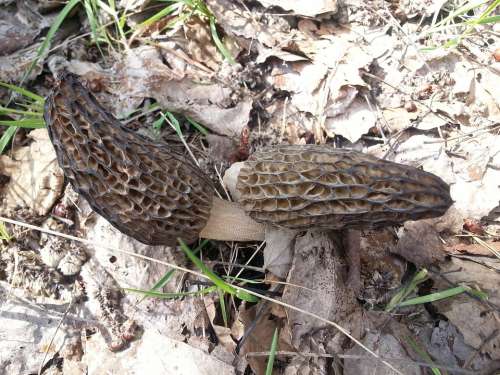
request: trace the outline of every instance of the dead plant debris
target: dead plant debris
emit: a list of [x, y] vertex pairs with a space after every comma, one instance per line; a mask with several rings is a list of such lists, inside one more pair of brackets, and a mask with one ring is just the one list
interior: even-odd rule
[[[4, 373], [77, 374], [119, 373], [234, 374], [265, 374], [274, 330], [279, 330], [273, 373], [398, 374], [493, 374], [500, 370], [500, 71], [499, 2], [447, 1], [436, 0], [367, 2], [324, 0], [311, 2], [270, 0], [244, 1], [211, 0], [177, 1], [3, 1], [0, 16], [0, 217], [0, 246], [0, 367]], [[193, 275], [194, 267], [177, 248], [146, 246], [117, 231], [66, 185], [47, 133], [41, 125], [41, 107], [34, 95], [46, 96], [63, 68], [79, 76], [109, 112], [125, 122], [131, 131], [162, 141], [193, 158], [208, 175], [224, 199], [234, 194], [234, 186], [224, 186], [239, 169], [229, 166], [268, 144], [328, 144], [334, 147], [351, 148], [434, 173], [450, 185], [453, 205], [443, 217], [380, 230], [337, 232], [267, 230], [264, 243], [204, 243], [192, 250], [229, 290], [218, 284], [208, 271]], [[241, 300], [231, 283], [263, 296], [257, 303]], [[92, 241], [93, 245], [45, 233], [50, 230]], [[463, 293], [443, 299], [448, 291], [461, 286]], [[191, 268], [191, 273], [172, 269], [168, 264]], [[396, 307], [386, 313], [390, 301]]]

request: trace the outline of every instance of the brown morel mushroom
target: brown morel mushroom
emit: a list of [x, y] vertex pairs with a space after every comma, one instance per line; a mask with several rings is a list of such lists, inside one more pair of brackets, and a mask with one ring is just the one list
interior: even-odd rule
[[264, 239], [264, 224], [294, 229], [339, 229], [394, 225], [405, 221], [439, 216], [445, 213], [451, 202], [448, 185], [435, 175], [407, 166], [383, 160], [353, 150], [333, 149], [326, 145], [288, 146], [275, 146], [266, 148], [252, 155], [241, 170], [238, 178], [237, 189], [241, 195], [240, 204], [228, 202], [215, 197], [213, 185], [201, 170], [184, 157], [164, 144], [154, 142], [126, 128], [103, 108], [73, 74], [65, 73], [47, 100], [45, 108], [45, 121], [61, 167], [75, 190], [87, 199], [92, 208], [122, 232], [144, 243], [152, 245], [174, 245], [179, 237], [190, 243], [201, 237], [222, 240], [248, 241]]

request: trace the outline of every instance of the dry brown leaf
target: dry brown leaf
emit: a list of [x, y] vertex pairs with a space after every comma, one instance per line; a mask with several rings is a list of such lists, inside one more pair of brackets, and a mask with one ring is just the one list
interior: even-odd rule
[[[235, 93], [231, 86], [227, 86], [219, 81], [210, 82], [208, 73], [197, 70], [203, 77], [204, 81], [200, 81], [201, 76], [189, 76], [187, 70], [181, 75], [179, 70], [173, 69], [165, 64], [158, 49], [151, 46], [142, 46], [130, 50], [124, 59], [116, 63], [112, 70], [103, 72], [99, 67], [72, 61], [69, 65], [69, 69], [79, 72], [85, 72], [85, 76], [94, 75], [98, 77], [107, 77], [109, 82], [107, 89], [115, 95], [110, 103], [113, 107], [112, 112], [119, 118], [128, 116], [146, 98], [154, 98], [163, 109], [184, 114], [199, 122], [217, 134], [233, 137], [239, 137], [243, 128], [247, 125], [253, 101], [251, 96], [243, 93]], [[109, 80], [112, 75], [114, 80]]]
[[[444, 250], [449, 254], [471, 255], [486, 256], [493, 256], [492, 252], [486, 247], [480, 244], [458, 243], [456, 244], [452, 244], [445, 246]], [[497, 242], [489, 241], [485, 241], [487, 245], [488, 245], [495, 249], [500, 253], [500, 248]]]
[[406, 129], [412, 127], [412, 121], [416, 120], [418, 116], [416, 112], [409, 112], [404, 108], [387, 108], [382, 111], [382, 115], [387, 124], [385, 126], [390, 132], [395, 133]]
[[21, 17], [17, 17], [14, 13], [10, 11], [9, 7], [2, 7], [0, 10], [0, 55], [10, 54], [18, 50], [27, 46], [33, 42], [39, 31], [33, 26]]
[[263, 6], [268, 7], [277, 7], [285, 9], [283, 10], [291, 11], [295, 14], [304, 16], [313, 17], [317, 15], [328, 13], [336, 13], [338, 10], [338, 5], [337, 0], [320, 0], [312, 2], [305, 2], [302, 0], [258, 0]]
[[325, 129], [328, 135], [332, 137], [337, 134], [346, 138], [353, 143], [359, 140], [363, 134], [366, 134], [376, 123], [377, 118], [376, 113], [374, 113], [368, 105], [365, 100], [359, 99], [355, 99], [351, 105], [347, 108], [346, 112], [334, 117], [328, 117], [325, 122]]
[[[408, 349], [403, 345], [405, 336], [410, 336], [411, 333], [406, 326], [384, 315], [380, 315], [375, 312], [365, 313], [363, 321], [367, 327], [365, 336], [361, 341], [366, 346], [388, 362], [404, 374], [413, 375], [419, 375], [422, 373], [419, 364], [411, 364], [415, 358], [411, 358], [408, 353]], [[345, 353], [356, 357], [352, 358], [346, 358], [344, 364], [344, 375], [376, 375], [397, 374], [391, 370], [384, 364], [366, 356], [365, 350], [356, 345]], [[391, 361], [391, 358], [405, 359], [401, 362], [397, 361]]]
[[297, 233], [294, 231], [278, 228], [274, 228], [267, 226], [265, 236], [266, 246], [264, 250], [264, 268], [280, 278], [286, 278], [292, 262], [292, 252], [293, 242]]
[[232, 34], [236, 36], [245, 38], [251, 41], [257, 40], [264, 47], [274, 47], [286, 40], [290, 39], [290, 30], [289, 25], [278, 18], [269, 17], [266, 23], [259, 22], [257, 15], [246, 8], [240, 7], [236, 2], [225, 0], [208, 0], [207, 4], [215, 15], [218, 23], [222, 26], [227, 33]]
[[[244, 344], [241, 348], [240, 354], [245, 357], [255, 374], [265, 374], [268, 356], [248, 356], [254, 352], [270, 352], [272, 339], [275, 329], [279, 327], [279, 321], [272, 318], [269, 305], [264, 307], [262, 302], [257, 305], [251, 307], [247, 309], [240, 309], [240, 319], [246, 329], [253, 328], [250, 334], [246, 339]], [[293, 351], [293, 349], [287, 342], [281, 334], [278, 341], [278, 349], [284, 351]], [[255, 322], [257, 311], [260, 314]], [[265, 310], [261, 311], [262, 307]]]
[[124, 375], [156, 373], [187, 375], [234, 375], [233, 367], [217, 359], [212, 355], [201, 350], [194, 348], [183, 342], [175, 340], [159, 333], [155, 330], [146, 330], [140, 340], [132, 343], [131, 347], [126, 351], [115, 353], [110, 353], [100, 340], [98, 335], [94, 335], [88, 338], [85, 344], [86, 352], [81, 360], [88, 365], [87, 372], [91, 374], [120, 373]]
[[[338, 238], [332, 237], [325, 233], [308, 231], [305, 235], [297, 237], [295, 244], [295, 251], [292, 265], [287, 282], [289, 283], [284, 290], [282, 300], [287, 303], [318, 315], [326, 319], [332, 320], [348, 329], [352, 326], [359, 329], [358, 306], [352, 289], [346, 283], [347, 277], [347, 268]], [[292, 331], [292, 345], [299, 350], [314, 350], [310, 341], [303, 338], [313, 334], [317, 340], [313, 346], [317, 345], [322, 347], [337, 348], [343, 338], [337, 331], [322, 335], [321, 330], [328, 330], [324, 323], [314, 318], [294, 310], [288, 310], [288, 321]]]
[[405, 223], [400, 235], [400, 238], [396, 246], [392, 251], [409, 261], [420, 267], [437, 264], [443, 261], [446, 254], [444, 251], [442, 242], [436, 229], [432, 224], [424, 220], [420, 221], [411, 221]]
[[[20, 82], [26, 72], [37, 56], [37, 51], [41, 45], [41, 43], [36, 43], [27, 51], [21, 50], [5, 56], [0, 56], [0, 81], [7, 82]], [[42, 64], [39, 60], [30, 74], [27, 79], [31, 80], [38, 76], [42, 70]]]
[[18, 208], [29, 208], [37, 215], [42, 216], [47, 214], [61, 194], [64, 181], [64, 176], [56, 161], [56, 156], [51, 143], [46, 129], [37, 129], [30, 132], [28, 136], [34, 141], [28, 146], [15, 149], [12, 154], [12, 158], [8, 155], [0, 155], [0, 169], [3, 174], [10, 176], [10, 180], [3, 190], [3, 207], [8, 210]]
[[[439, 301], [434, 303], [440, 313], [444, 314], [462, 333], [467, 344], [488, 354], [494, 360], [500, 359], [500, 335], [489, 337], [496, 330], [500, 331], [500, 317], [498, 311], [491, 309], [485, 304], [477, 301], [466, 295], [462, 295]], [[498, 287], [498, 275], [500, 271], [500, 260], [491, 258], [470, 256], [465, 259], [453, 257], [451, 261], [441, 266], [441, 271], [451, 283], [461, 283], [475, 287], [488, 294], [488, 301], [496, 306], [500, 306], [500, 293]], [[442, 290], [450, 288], [450, 284], [437, 277], [435, 288]]]
[[214, 71], [218, 70], [219, 66], [223, 60], [223, 57], [213, 42], [209, 25], [205, 22], [196, 17], [193, 17], [183, 25], [185, 39], [187, 40], [186, 46], [187, 50], [186, 51], [193, 60], [203, 64]]

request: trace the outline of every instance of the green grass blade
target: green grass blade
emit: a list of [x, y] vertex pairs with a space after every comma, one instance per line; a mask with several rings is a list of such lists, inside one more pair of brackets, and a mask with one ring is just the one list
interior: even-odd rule
[[256, 284], [256, 285], [265, 283], [265, 280], [261, 279], [257, 279], [255, 280], [238, 277], [227, 275], [223, 275], [222, 277], [224, 280], [231, 281], [231, 282], [238, 281], [242, 283], [243, 285], [246, 284]]
[[162, 127], [165, 121], [165, 118], [163, 116], [159, 116], [161, 117], [159, 118], [152, 123], [152, 126], [154, 130], [160, 130]]
[[[166, 285], [176, 271], [176, 270], [172, 269], [167, 272], [166, 273], [151, 289], [150, 291], [156, 291]], [[193, 251], [194, 254], [196, 254], [202, 250], [209, 242], [209, 241], [210, 240], [206, 239], [202, 241], [200, 245], [196, 247]]]
[[166, 7], [149, 18], [139, 24], [138, 27], [140, 28], [148, 26], [166, 16], [171, 14], [182, 6], [182, 2], [179, 1]]
[[180, 129], [180, 124], [179, 122], [173, 113], [169, 112], [165, 112], [165, 116], [169, 118], [168, 119], [170, 122], [174, 130], [181, 139], [183, 138], [183, 134], [181, 128]]
[[217, 32], [216, 27], [216, 20], [214, 16], [210, 16], [209, 19], [211, 35], [214, 42], [217, 47], [226, 60], [232, 65], [236, 63], [234, 59], [220, 39]]
[[181, 248], [189, 259], [219, 288], [225, 292], [236, 296], [236, 297], [249, 302], [257, 302], [258, 298], [244, 291], [235, 288], [220, 278], [207, 267], [193, 252], [185, 243], [181, 238], [177, 238]]
[[[435, 364], [432, 360], [432, 359], [425, 349], [424, 349], [412, 338], [413, 337], [408, 336], [404, 337], [405, 340], [420, 357], [428, 364], [432, 366], [435, 366]], [[441, 375], [441, 371], [439, 369], [435, 367], [431, 367], [431, 370], [434, 375]]]
[[449, 14], [444, 19], [439, 22], [435, 24], [435, 27], [451, 22], [453, 19], [474, 9], [484, 4], [489, 0], [484, 0], [483, 2], [479, 3], [471, 3], [465, 2], [462, 6], [457, 9], [454, 10]]
[[32, 129], [45, 127], [45, 123], [43, 119], [22, 119], [18, 120], [0, 120], [0, 125], [3, 125], [13, 127], [27, 128]]
[[227, 329], [228, 325], [228, 319], [226, 305], [225, 303], [224, 294], [223, 290], [222, 290], [218, 288], [217, 290], [219, 297], [221, 312], [223, 319], [224, 325]]
[[267, 363], [265, 375], [272, 375], [274, 364], [277, 349], [278, 343], [278, 329], [276, 326], [273, 336], [271, 344], [270, 353]]
[[44, 108], [44, 102], [33, 101], [29, 101], [28, 103], [19, 102], [15, 102], [16, 106], [35, 113], [39, 113], [42, 117], [43, 116]]
[[186, 120], [196, 129], [202, 134], [205, 136], [206, 136], [209, 134], [208, 130], [189, 117], [187, 116], [186, 115]]
[[98, 46], [99, 42], [99, 37], [98, 28], [99, 24], [97, 19], [95, 15], [95, 10], [93, 6], [93, 3], [89, 0], [83, 0], [83, 4], [89, 24], [91, 31], [91, 35], [94, 41]]
[[500, 22], [500, 15], [496, 15], [498, 16], [490, 16], [482, 18], [478, 20], [467, 21], [467, 24], [472, 25], [490, 24], [494, 24]]
[[0, 154], [2, 154], [12, 138], [13, 138], [18, 128], [16, 127], [8, 127], [0, 139]]
[[465, 292], [471, 292], [481, 298], [488, 297], [483, 292], [475, 291], [469, 287], [465, 286], [457, 286], [459, 287], [452, 288], [423, 296], [410, 299], [400, 303], [399, 306], [401, 307], [414, 305], [428, 303], [452, 297]]
[[9, 241], [13, 239], [13, 238], [8, 232], [4, 222], [0, 221], [0, 240], [4, 240], [8, 242]]
[[43, 113], [39, 112], [21, 110], [5, 107], [0, 106], [0, 114], [5, 115], [22, 115], [28, 117], [36, 117], [40, 118], [43, 117]]
[[48, 50], [50, 46], [52, 40], [54, 36], [60, 27], [63, 22], [71, 11], [81, 0], [70, 0], [64, 7], [55, 19], [48, 32], [42, 44], [38, 50], [37, 55], [23, 76], [22, 81], [23, 83], [28, 76], [29, 76], [38, 62]]
[[385, 309], [386, 312], [392, 311], [394, 308], [398, 307], [403, 300], [416, 289], [419, 284], [427, 280], [428, 271], [426, 269], [422, 269], [413, 276], [412, 280], [397, 293], [393, 296], [388, 304]]
[[480, 17], [480, 19], [485, 17], [492, 13], [495, 9], [497, 7], [500, 5], [500, 0], [496, 0], [490, 4]]
[[44, 98], [32, 92], [21, 87], [3, 82], [0, 81], [0, 86], [2, 86], [20, 94], [33, 100], [39, 102], [43, 103], [45, 100]]

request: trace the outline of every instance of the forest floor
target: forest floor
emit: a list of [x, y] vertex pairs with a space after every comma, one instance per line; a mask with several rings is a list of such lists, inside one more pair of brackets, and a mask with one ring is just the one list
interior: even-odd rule
[[[500, 1], [416, 0], [375, 1], [225, 0], [119, 0], [22, 1], [0, 0], [0, 374], [6, 374], [425, 374], [500, 374]], [[360, 231], [359, 280], [355, 285], [347, 273], [345, 250], [346, 234], [311, 231], [297, 234], [284, 231], [268, 232], [264, 243], [205, 241], [193, 245], [204, 266], [198, 267], [178, 248], [145, 245], [119, 232], [72, 190], [60, 169], [43, 120], [43, 104], [63, 69], [75, 73], [106, 109], [130, 129], [193, 157], [224, 197], [228, 194], [222, 178], [227, 168], [265, 146], [280, 144], [327, 144], [337, 148], [350, 148], [433, 173], [449, 184], [453, 204], [443, 217], [405, 223], [398, 227]], [[231, 286], [243, 287], [258, 295], [258, 300], [242, 300]], [[209, 268], [223, 284], [215, 286]]]

